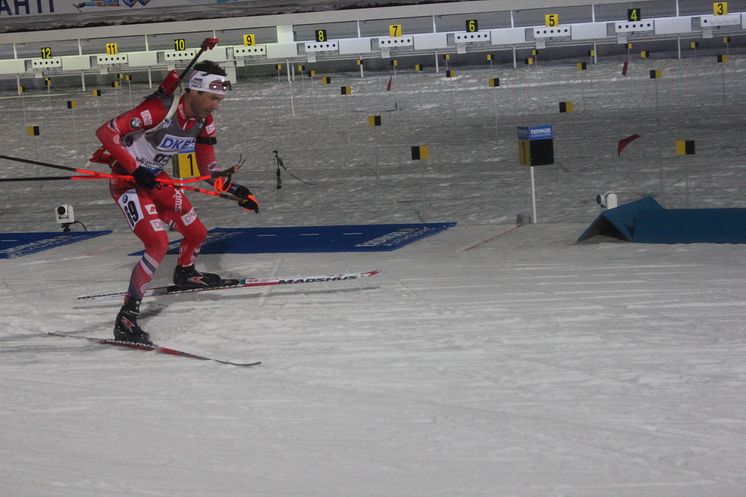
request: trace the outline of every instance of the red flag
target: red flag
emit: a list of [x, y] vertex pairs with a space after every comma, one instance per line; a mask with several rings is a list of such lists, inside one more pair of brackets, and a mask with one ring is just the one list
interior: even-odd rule
[[387, 84], [386, 89], [387, 93], [389, 91], [391, 91], [392, 85], [392, 76], [390, 76], [390, 77]]
[[618, 148], [617, 146], [618, 155], [621, 155], [622, 150], [630, 143], [635, 140], [641, 137], [640, 136], [639, 134], [634, 134], [630, 136], [623, 139], [618, 142]]

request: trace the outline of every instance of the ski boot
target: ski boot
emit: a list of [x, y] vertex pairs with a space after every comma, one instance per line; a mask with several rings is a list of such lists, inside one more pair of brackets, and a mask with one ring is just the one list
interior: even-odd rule
[[177, 265], [175, 269], [173, 278], [174, 286], [179, 289], [202, 288], [218, 286], [222, 286], [226, 283], [221, 277], [216, 274], [210, 273], [205, 273], [197, 271], [194, 264], [187, 266], [183, 266]]
[[140, 302], [133, 300], [125, 303], [120, 310], [115, 320], [114, 333], [115, 340], [136, 343], [140, 343], [148, 345], [153, 345], [149, 338], [149, 334], [138, 325], [137, 320], [140, 314], [139, 308]]

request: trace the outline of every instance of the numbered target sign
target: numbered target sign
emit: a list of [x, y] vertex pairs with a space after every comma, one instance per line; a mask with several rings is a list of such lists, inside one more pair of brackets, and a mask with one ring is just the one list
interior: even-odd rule
[[113, 43], [106, 43], [105, 47], [107, 56], [108, 55], [117, 55], [118, 53], [118, 45], [119, 44], [111, 42]]
[[727, 15], [728, 13], [728, 3], [726, 2], [716, 2], [714, 3], [713, 4], [713, 14], [717, 16], [722, 15]]
[[174, 175], [180, 178], [189, 178], [199, 176], [199, 170], [197, 165], [196, 156], [194, 152], [183, 154], [177, 154], [172, 159], [173, 169]]
[[548, 14], [546, 15], [545, 16], [545, 25], [548, 27], [555, 27], [559, 25], [559, 14]]
[[393, 25], [389, 25], [389, 36], [392, 37], [399, 37], [403, 35], [402, 25], [400, 24], [391, 24]]
[[52, 56], [52, 51], [51, 47], [42, 47], [40, 50], [42, 59], [50, 59]]
[[470, 19], [466, 21], [466, 32], [470, 32], [471, 33], [476, 32], [479, 30], [478, 25], [478, 20], [474, 19]]
[[177, 51], [182, 51], [186, 50], [186, 40], [184, 39], [174, 39], [174, 49]]
[[320, 30], [315, 30], [315, 40], [318, 42], [326, 42], [328, 38], [327, 37], [327, 33], [326, 29], [318, 29]]
[[257, 43], [256, 42], [255, 34], [244, 34], [243, 37], [243, 45], [246, 46], [253, 46]]
[[642, 17], [640, 8], [632, 8], [627, 10], [627, 20], [631, 22], [633, 22], [640, 21]]

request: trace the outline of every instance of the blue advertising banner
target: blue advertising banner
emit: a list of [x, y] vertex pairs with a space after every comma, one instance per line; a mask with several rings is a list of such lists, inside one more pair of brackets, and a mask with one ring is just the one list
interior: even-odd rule
[[[201, 254], [287, 253], [292, 252], [314, 253], [327, 252], [369, 252], [392, 251], [457, 225], [455, 222], [443, 223], [352, 225], [295, 227], [243, 228], [217, 228], [210, 230], [208, 237], [201, 249]], [[178, 253], [179, 239], [170, 244], [169, 253]], [[142, 255], [141, 251], [129, 255]]]
[[109, 231], [93, 231], [91, 232], [31, 232], [9, 233], [0, 233], [0, 259], [6, 259], [24, 256], [46, 250], [112, 233]]

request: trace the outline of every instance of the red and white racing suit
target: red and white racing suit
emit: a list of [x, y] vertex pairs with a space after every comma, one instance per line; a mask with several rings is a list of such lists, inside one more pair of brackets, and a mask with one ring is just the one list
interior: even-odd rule
[[[160, 179], [169, 177], [162, 169], [171, 163], [172, 155], [195, 151], [200, 175], [208, 174], [216, 168], [213, 145], [216, 141], [213, 120], [211, 114], [204, 120], [186, 117], [182, 95], [173, 116], [168, 117], [168, 111], [175, 96], [156, 93], [131, 110], [127, 111], [104, 124], [96, 131], [96, 135], [103, 145], [90, 160], [109, 164], [114, 174], [131, 175], [137, 167], [144, 167]], [[167, 230], [170, 224], [183, 236], [177, 263], [183, 267], [193, 264], [207, 235], [207, 230], [181, 189], [161, 184], [151, 189], [138, 185], [132, 180], [110, 179], [110, 192], [122, 211], [132, 231], [144, 243], [145, 253], [133, 270], [125, 300], [141, 300], [144, 292], [167, 252], [168, 242]]]

